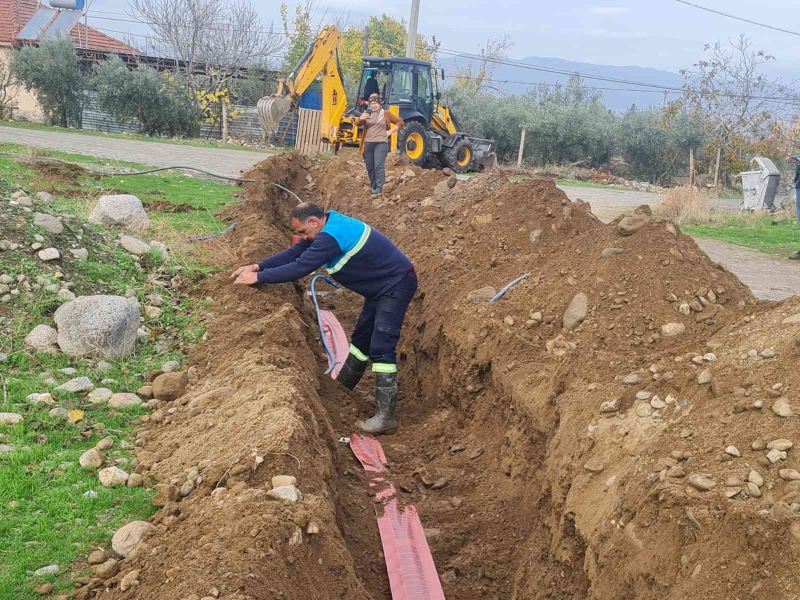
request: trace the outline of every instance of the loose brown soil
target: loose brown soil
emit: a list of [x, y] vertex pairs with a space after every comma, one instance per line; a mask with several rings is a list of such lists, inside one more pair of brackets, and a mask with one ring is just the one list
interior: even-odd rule
[[[400, 350], [400, 431], [381, 439], [403, 502], [417, 505], [448, 599], [641, 598], [794, 598], [800, 582], [800, 484], [780, 478], [779, 469], [800, 469], [796, 448], [773, 466], [757, 443], [784, 437], [800, 445], [796, 418], [779, 418], [769, 408], [783, 396], [800, 411], [798, 359], [800, 326], [783, 320], [800, 312], [800, 300], [759, 304], [734, 276], [708, 259], [689, 238], [655, 218], [629, 237], [595, 218], [586, 204], [570, 204], [548, 179], [510, 184], [501, 173], [487, 173], [449, 189], [445, 175], [392, 162], [386, 198], [370, 200], [362, 166], [354, 155], [316, 161], [289, 155], [268, 159], [248, 175], [247, 200], [226, 212], [239, 226], [224, 239], [233, 269], [286, 247], [290, 235], [284, 224], [293, 199], [268, 184], [278, 182], [308, 199], [364, 219], [396, 241], [416, 264], [421, 288], [410, 309]], [[190, 468], [200, 469], [202, 483], [180, 502], [169, 502], [154, 519], [158, 531], [124, 562], [120, 575], [93, 588], [103, 598], [199, 599], [207, 595], [239, 599], [388, 598], [389, 592], [367, 479], [339, 437], [351, 434], [353, 420], [370, 412], [371, 381], [367, 377], [352, 394], [324, 377], [315, 321], [302, 284], [287, 284], [260, 290], [234, 288], [222, 273], [203, 292], [215, 306], [207, 341], [193, 353], [190, 392], [150, 415], [137, 441], [138, 469], [153, 483], [182, 485]], [[288, 505], [266, 497], [272, 475], [295, 474], [305, 500]], [[349, 329], [360, 311], [360, 298], [346, 291], [325, 300]], [[501, 287], [524, 272], [531, 275], [495, 304], [468, 299], [469, 292], [485, 286]], [[575, 332], [562, 327], [563, 311], [579, 291], [588, 296], [588, 315]], [[742, 490], [751, 469], [763, 476], [758, 498]], [[699, 491], [688, 480], [701, 473], [715, 482], [711, 491]], [[118, 582], [135, 568], [139, 584], [123, 592]], [[682, 323], [686, 330], [672, 338], [661, 334], [666, 323]], [[635, 399], [643, 390], [655, 394], [664, 406]], [[774, 358], [748, 357], [748, 351], [774, 348]], [[619, 400], [619, 410], [601, 414], [601, 402]], [[698, 374], [708, 367], [714, 380], [699, 385]], [[717, 359], [698, 366], [691, 359], [710, 353]], [[626, 386], [622, 378], [636, 373], [641, 383]], [[702, 310], [679, 311], [684, 302]], [[741, 457], [724, 453], [733, 444]], [[622, 253], [600, 257], [610, 247]]]

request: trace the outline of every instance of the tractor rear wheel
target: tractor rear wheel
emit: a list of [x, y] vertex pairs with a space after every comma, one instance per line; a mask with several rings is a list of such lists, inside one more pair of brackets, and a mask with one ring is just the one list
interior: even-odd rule
[[406, 156], [414, 165], [422, 167], [427, 160], [430, 152], [430, 143], [428, 135], [424, 125], [415, 121], [410, 121], [404, 125], [399, 134], [398, 145], [401, 155]]
[[445, 149], [443, 153], [446, 165], [455, 172], [459, 173], [463, 173], [469, 170], [472, 165], [474, 157], [474, 149], [468, 138], [462, 138], [451, 147]]

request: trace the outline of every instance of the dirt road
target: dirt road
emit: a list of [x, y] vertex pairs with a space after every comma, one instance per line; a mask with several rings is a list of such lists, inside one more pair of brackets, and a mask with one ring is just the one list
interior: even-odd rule
[[91, 155], [106, 158], [136, 162], [159, 167], [177, 165], [195, 167], [223, 175], [235, 177], [255, 164], [267, 157], [268, 153], [206, 148], [183, 145], [111, 138], [65, 132], [39, 131], [4, 127], [0, 127], [0, 142], [20, 144], [36, 147]]
[[[744, 283], [750, 287], [756, 297], [764, 299], [777, 300], [800, 294], [800, 265], [784, 259], [775, 258], [757, 251], [715, 240], [701, 238], [696, 240], [698, 244], [708, 255], [711, 259], [724, 265]], [[659, 194], [598, 188], [559, 186], [573, 201], [580, 199], [590, 203], [593, 213], [606, 222], [612, 220], [622, 212], [631, 210], [642, 204], [655, 205], [664, 198]], [[725, 200], [724, 208], [736, 209], [738, 203], [734, 200]]]

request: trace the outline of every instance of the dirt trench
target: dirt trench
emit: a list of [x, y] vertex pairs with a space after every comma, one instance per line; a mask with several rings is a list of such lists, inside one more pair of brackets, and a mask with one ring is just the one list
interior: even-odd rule
[[[790, 422], [760, 419], [753, 410], [740, 410], [739, 382], [757, 392], [765, 369], [743, 376], [720, 342], [752, 343], [751, 323], [777, 321], [793, 307], [756, 304], [747, 289], [676, 230], [640, 211], [641, 228], [626, 237], [593, 217], [587, 204], [572, 204], [548, 181], [513, 183], [492, 173], [451, 187], [442, 174], [392, 163], [385, 199], [370, 201], [359, 162], [346, 156], [317, 161], [290, 155], [267, 160], [249, 174], [258, 180], [246, 188], [247, 200], [227, 212], [239, 225], [218, 251], [231, 265], [248, 263], [287, 246], [289, 235], [284, 223], [292, 201], [269, 184], [276, 181], [306, 198], [366, 220], [395, 240], [416, 264], [421, 288], [410, 308], [400, 347], [400, 431], [381, 438], [402, 503], [416, 504], [448, 599], [630, 598], [748, 598], [765, 593], [786, 599], [799, 578], [792, 568], [800, 534], [791, 504], [800, 491], [778, 482], [761, 497], [732, 503], [719, 488], [706, 494], [686, 485], [685, 476], [697, 471], [722, 480], [733, 464], [719, 458], [726, 443], [748, 448], [754, 431], [764, 438], [792, 437]], [[264, 291], [234, 289], [222, 275], [204, 292], [215, 305], [207, 341], [193, 354], [192, 390], [172, 407], [152, 413], [137, 442], [137, 470], [174, 489], [163, 493], [166, 505], [153, 520], [158, 530], [125, 563], [118, 577], [93, 588], [113, 598], [389, 598], [388, 585], [367, 478], [339, 437], [351, 434], [353, 420], [370, 413], [371, 381], [368, 376], [352, 394], [324, 377], [316, 327], [303, 285], [286, 284]], [[296, 475], [304, 501], [287, 505], [267, 498], [271, 476]], [[325, 298], [348, 330], [357, 317], [361, 299], [346, 291]], [[579, 291], [589, 296], [587, 315], [577, 330], [564, 329], [561, 314]], [[694, 355], [716, 351], [721, 356], [712, 385], [698, 386]], [[531, 275], [495, 305], [470, 292], [489, 285], [497, 289], [524, 272]], [[768, 371], [791, 387], [791, 340], [784, 337], [786, 367]], [[203, 475], [184, 499], [174, 495], [193, 468]], [[645, 389], [670, 402], [645, 406], [636, 394]], [[138, 584], [123, 590], [118, 582], [135, 568]], [[662, 333], [664, 324], [681, 323], [683, 332], [674, 336]], [[614, 411], [600, 412], [605, 401], [616, 403]]]

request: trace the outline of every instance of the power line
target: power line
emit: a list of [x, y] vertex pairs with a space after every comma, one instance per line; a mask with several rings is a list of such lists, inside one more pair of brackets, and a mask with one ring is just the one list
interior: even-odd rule
[[764, 28], [789, 34], [797, 36], [800, 36], [800, 32], [790, 30], [759, 22], [707, 7], [684, 0], [674, 0], [677, 2], [701, 10], [718, 15]]

